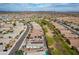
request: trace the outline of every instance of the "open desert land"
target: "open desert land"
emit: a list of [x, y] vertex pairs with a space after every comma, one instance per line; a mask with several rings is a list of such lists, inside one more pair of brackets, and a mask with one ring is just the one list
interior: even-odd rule
[[78, 24], [79, 24], [79, 13], [75, 12], [69, 12], [65, 13], [67, 12], [63, 13], [59, 13], [61, 12], [57, 13], [57, 11], [55, 14], [54, 12], [54, 17], [57, 17], [58, 19], [66, 21], [71, 22]]

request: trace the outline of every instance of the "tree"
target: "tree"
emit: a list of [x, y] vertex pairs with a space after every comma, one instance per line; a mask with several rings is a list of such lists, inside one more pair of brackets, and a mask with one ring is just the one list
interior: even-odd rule
[[13, 26], [16, 26], [16, 23], [13, 23]]
[[23, 55], [23, 51], [22, 50], [18, 50], [14, 53], [17, 55]]
[[3, 32], [1, 31], [0, 31], [1, 34]]
[[9, 38], [12, 38], [10, 35]]

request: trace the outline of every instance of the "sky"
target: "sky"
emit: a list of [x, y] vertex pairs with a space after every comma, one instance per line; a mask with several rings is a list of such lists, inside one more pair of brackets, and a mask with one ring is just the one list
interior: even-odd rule
[[28, 4], [26, 3], [0, 3], [0, 11], [51, 11], [64, 12], [79, 12], [79, 3], [45, 3], [41, 4], [35, 3], [36, 4], [32, 3], [34, 4], [30, 3]]

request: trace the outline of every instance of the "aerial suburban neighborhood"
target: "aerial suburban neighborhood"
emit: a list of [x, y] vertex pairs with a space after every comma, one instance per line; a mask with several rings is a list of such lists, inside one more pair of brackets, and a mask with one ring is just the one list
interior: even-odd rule
[[[3, 7], [0, 11], [3, 11], [1, 12], [0, 13], [0, 55], [79, 55], [79, 12], [68, 12], [62, 11], [64, 12], [59, 12], [48, 10], [49, 11], [43, 10], [41, 11], [37, 9], [38, 11], [35, 10], [35, 9], [32, 11], [24, 11], [26, 10], [20, 11], [19, 9], [19, 12], [15, 12], [16, 11], [12, 9], [14, 12], [11, 12], [11, 9], [9, 13], [8, 11], [5, 11], [5, 13], [2, 9], [6, 9], [4, 8]], [[56, 6], [54, 5], [58, 6], [58, 4], [53, 5]], [[41, 7], [42, 9], [42, 4], [39, 8]], [[24, 4], [24, 6], [26, 5], [28, 4]], [[47, 5], [50, 6], [50, 4]], [[62, 3], [61, 5], [63, 5]], [[31, 8], [30, 6], [29, 8]], [[8, 10], [7, 8], [6, 10]], [[78, 5], [79, 7], [79, 4]]]

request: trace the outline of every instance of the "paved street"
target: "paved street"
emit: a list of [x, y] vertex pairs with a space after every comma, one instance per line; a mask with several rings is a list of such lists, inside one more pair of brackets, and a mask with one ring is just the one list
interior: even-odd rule
[[66, 25], [61, 22], [60, 23], [60, 24], [67, 28], [77, 35], [79, 36], [79, 31], [77, 31], [73, 29], [69, 26]]
[[28, 36], [31, 24], [27, 24], [27, 28], [24, 34], [23, 34], [15, 45], [9, 53], [9, 55], [15, 55], [15, 51], [17, 51], [21, 45], [24, 39], [24, 38]]

